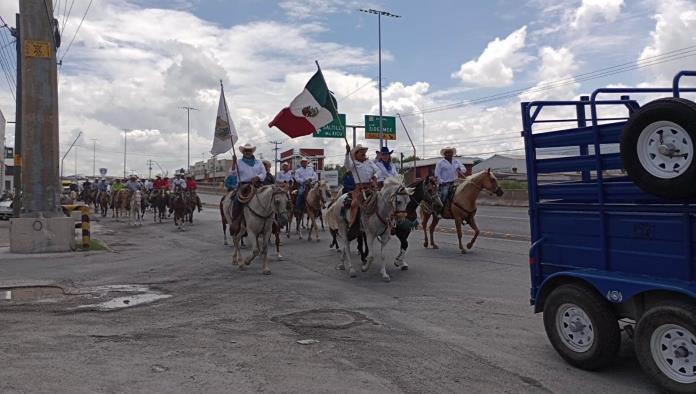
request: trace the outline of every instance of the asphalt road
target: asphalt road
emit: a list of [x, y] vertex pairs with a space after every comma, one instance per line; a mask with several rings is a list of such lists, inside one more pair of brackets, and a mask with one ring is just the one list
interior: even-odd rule
[[[144, 226], [135, 229], [109, 218], [95, 221], [94, 232], [112, 248], [113, 252], [27, 257], [10, 256], [0, 249], [0, 281], [56, 281], [79, 290], [100, 285], [140, 284], [172, 297], [149, 304], [107, 312], [88, 309], [68, 310], [69, 301], [19, 304], [0, 301], [0, 392], [140, 392], [439, 393], [591, 393], [655, 392], [626, 345], [621, 358], [606, 370], [590, 373], [567, 366], [553, 350], [545, 336], [540, 315], [533, 314], [529, 304], [527, 242], [483, 237], [468, 255], [458, 254], [454, 235], [438, 234], [441, 250], [427, 250], [414, 241], [408, 255], [409, 271], [397, 271], [391, 263], [398, 243], [392, 241], [387, 248], [392, 283], [382, 283], [376, 268], [353, 279], [335, 268], [339, 255], [328, 249], [328, 233], [321, 233], [321, 243], [284, 239], [283, 262], [271, 257], [272, 276], [264, 276], [257, 261], [244, 273], [231, 265], [231, 248], [223, 245], [217, 210], [205, 209], [186, 232], [178, 232], [171, 223], [153, 224], [149, 215]], [[524, 231], [521, 209], [482, 208], [480, 224]], [[319, 342], [305, 345], [296, 342], [309, 339]]]

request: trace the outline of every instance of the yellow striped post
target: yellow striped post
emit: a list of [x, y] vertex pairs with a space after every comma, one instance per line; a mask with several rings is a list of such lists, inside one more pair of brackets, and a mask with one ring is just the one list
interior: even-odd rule
[[70, 216], [73, 211], [79, 209], [81, 213], [81, 223], [76, 223], [75, 228], [80, 228], [82, 232], [82, 244], [83, 250], [88, 250], [91, 246], [90, 223], [90, 208], [85, 205], [71, 205], [62, 205], [62, 209], [66, 215]]

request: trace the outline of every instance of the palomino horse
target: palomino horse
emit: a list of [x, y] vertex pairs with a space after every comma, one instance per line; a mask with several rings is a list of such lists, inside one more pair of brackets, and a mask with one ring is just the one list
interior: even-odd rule
[[[466, 222], [474, 230], [474, 235], [472, 239], [466, 246], [467, 250], [472, 248], [480, 232], [475, 220], [475, 216], [477, 209], [476, 201], [481, 191], [485, 190], [497, 196], [503, 196], [503, 191], [499, 186], [496, 178], [489, 169], [475, 174], [468, 177], [458, 185], [446, 204], [442, 212], [442, 217], [446, 219], [454, 219], [461, 253], [467, 253], [462, 244], [462, 223]], [[424, 245], [427, 249], [429, 241], [428, 238], [427, 225], [432, 213], [421, 207], [421, 216], [425, 239]], [[437, 217], [433, 216], [433, 220], [429, 228], [430, 238], [430, 245], [435, 249], [439, 248], [434, 241], [434, 231], [439, 221]]]
[[[404, 213], [413, 192], [413, 188], [407, 188], [403, 183], [403, 176], [386, 178], [383, 188], [367, 201], [361, 209], [360, 219], [367, 238], [367, 245], [369, 249], [367, 260], [361, 267], [362, 272], [366, 272], [374, 260], [374, 240], [379, 236], [380, 244], [380, 261], [381, 265], [380, 272], [383, 281], [390, 281], [390, 277], [387, 272], [384, 257], [384, 248], [390, 239], [392, 215]], [[331, 206], [327, 212], [337, 224], [339, 237], [344, 241], [344, 246], [342, 251], [341, 262], [337, 268], [345, 270], [345, 261], [347, 258], [350, 277], [355, 277], [356, 273], [350, 257], [350, 243], [348, 235], [349, 230], [347, 220], [339, 215], [347, 195], [342, 195]]]
[[[143, 193], [139, 190], [135, 190], [132, 194], [130, 201], [129, 225], [142, 225], [142, 219], [143, 215], [142, 211], [143, 201]], [[132, 221], [135, 220], [135, 223]]]
[[[317, 217], [321, 217], [322, 212], [321, 211], [326, 205], [327, 201], [330, 201], [331, 195], [328, 185], [325, 180], [320, 180], [314, 184], [314, 185], [307, 193], [305, 201], [305, 210], [308, 216], [309, 230], [307, 237], [308, 241], [311, 241], [312, 230], [314, 230], [317, 243], [319, 240], [319, 230], [316, 221]], [[300, 234], [300, 239], [302, 239], [301, 232]], [[299, 228], [298, 226], [298, 231], [302, 231]]]
[[130, 202], [132, 191], [129, 189], [123, 189], [116, 191], [113, 197], [113, 208], [112, 217], [115, 217], [117, 219], [125, 214], [128, 214], [130, 209]]
[[406, 209], [406, 217], [396, 221], [394, 233], [400, 241], [400, 252], [395, 259], [394, 264], [403, 270], [408, 270], [408, 265], [405, 260], [405, 255], [408, 248], [408, 238], [412, 230], [417, 224], [417, 208], [420, 206], [429, 211], [441, 212], [443, 208], [443, 204], [439, 196], [436, 178], [429, 176], [424, 179], [417, 180], [408, 186], [414, 188], [414, 192]]
[[[287, 206], [290, 200], [288, 193], [285, 189], [274, 185], [268, 185], [258, 189], [255, 194], [244, 207], [243, 212], [244, 218], [241, 228], [233, 237], [235, 249], [233, 253], [233, 265], [239, 265], [239, 270], [243, 270], [258, 256], [262, 257], [262, 271], [266, 276], [271, 274], [268, 264], [267, 253], [274, 217], [278, 220], [281, 225], [288, 222], [287, 211]], [[252, 254], [240, 262], [241, 255], [240, 240], [245, 231], [254, 244]], [[229, 217], [229, 209], [224, 215]], [[231, 203], [228, 208], [231, 209]]]

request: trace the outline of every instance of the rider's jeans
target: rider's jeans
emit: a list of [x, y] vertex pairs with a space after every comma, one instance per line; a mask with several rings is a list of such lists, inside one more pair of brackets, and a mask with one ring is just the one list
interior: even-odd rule
[[296, 202], [296, 207], [297, 209], [301, 209], [303, 202], [304, 204], [304, 199], [305, 185], [301, 183], [298, 187], [298, 192]]

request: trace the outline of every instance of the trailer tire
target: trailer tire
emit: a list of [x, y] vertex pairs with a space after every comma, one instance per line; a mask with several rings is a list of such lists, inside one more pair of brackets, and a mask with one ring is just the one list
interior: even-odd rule
[[620, 144], [622, 163], [630, 178], [643, 190], [651, 194], [668, 199], [684, 199], [696, 196], [696, 125], [696, 103], [682, 98], [663, 98], [648, 103], [633, 113], [624, 127]]
[[544, 324], [547, 335], [553, 347], [568, 363], [579, 368], [587, 370], [595, 370], [603, 367], [612, 362], [618, 352], [621, 341], [618, 320], [606, 300], [600, 297], [596, 291], [577, 284], [569, 284], [560, 286], [551, 292], [545, 302], [543, 316]]
[[669, 392], [680, 393], [696, 393], [696, 306], [682, 301], [673, 301], [668, 304], [662, 304], [649, 309], [638, 321], [635, 334], [635, 351], [639, 362], [646, 373], [655, 381]]

